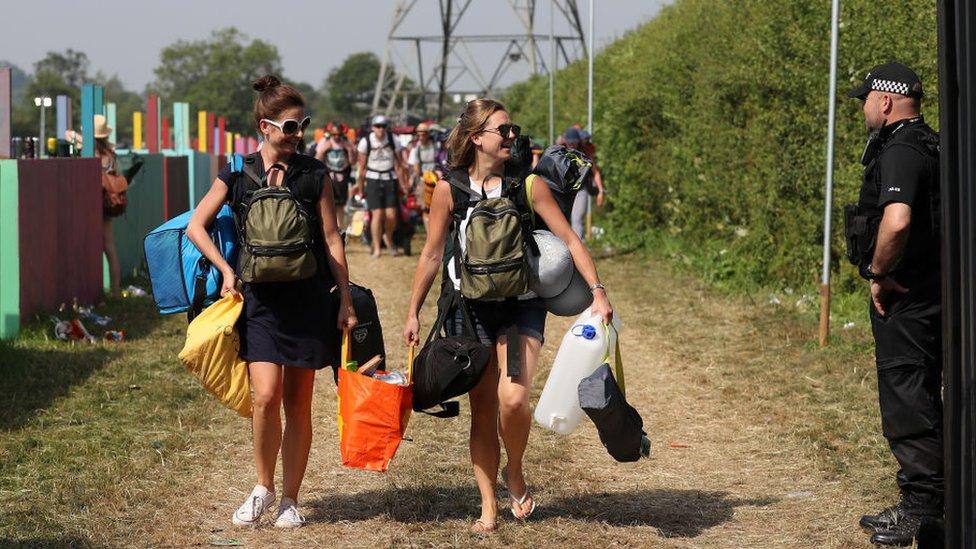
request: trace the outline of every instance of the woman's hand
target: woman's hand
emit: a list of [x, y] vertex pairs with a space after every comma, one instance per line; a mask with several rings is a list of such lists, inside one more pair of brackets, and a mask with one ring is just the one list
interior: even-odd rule
[[411, 315], [407, 319], [403, 332], [403, 335], [406, 345], [411, 346], [419, 345], [419, 335], [420, 327], [419, 318], [415, 315]]
[[222, 286], [220, 295], [224, 296], [228, 294], [235, 295], [238, 293], [236, 286], [237, 281], [236, 274], [231, 268], [221, 272], [222, 276]]
[[598, 288], [593, 291], [593, 302], [591, 306], [591, 312], [600, 315], [603, 319], [604, 323], [609, 324], [611, 323], [613, 316], [613, 309], [604, 289]]
[[340, 306], [337, 323], [338, 330], [342, 330], [346, 329], [351, 330], [358, 325], [358, 321], [352, 301], [351, 297], [347, 291], [343, 295], [340, 302]]

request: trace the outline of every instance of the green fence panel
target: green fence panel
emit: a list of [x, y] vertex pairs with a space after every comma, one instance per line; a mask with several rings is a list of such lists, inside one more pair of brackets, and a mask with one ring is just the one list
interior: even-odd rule
[[0, 339], [8, 339], [16, 336], [19, 330], [20, 320], [20, 295], [19, 254], [18, 193], [17, 160], [0, 160]]
[[192, 155], [190, 158], [190, 207], [194, 208], [208, 191], [215, 176], [211, 171], [211, 156], [207, 154], [195, 151], [190, 153]]
[[[164, 222], [164, 179], [163, 167], [164, 157], [160, 154], [142, 155], [145, 160], [145, 164], [133, 180], [129, 182], [128, 196], [128, 204], [125, 214], [113, 219], [113, 231], [120, 260], [121, 272], [123, 278], [145, 272], [145, 263], [143, 241], [147, 233]], [[131, 164], [133, 160], [131, 156], [119, 156], [119, 171], [125, 171]]]

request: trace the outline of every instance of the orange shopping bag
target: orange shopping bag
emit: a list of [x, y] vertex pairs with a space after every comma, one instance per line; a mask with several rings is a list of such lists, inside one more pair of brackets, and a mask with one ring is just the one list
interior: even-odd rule
[[407, 376], [408, 386], [390, 384], [346, 369], [349, 359], [349, 330], [343, 332], [341, 366], [338, 372], [338, 424], [342, 465], [385, 473], [400, 444], [409, 419], [412, 407], [412, 368], [414, 348], [410, 346]]

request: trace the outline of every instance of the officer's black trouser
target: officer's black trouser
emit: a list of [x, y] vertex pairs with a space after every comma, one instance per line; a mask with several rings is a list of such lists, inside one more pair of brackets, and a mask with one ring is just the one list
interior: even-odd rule
[[896, 478], [905, 503], [917, 513], [941, 516], [944, 494], [942, 427], [942, 355], [940, 281], [937, 269], [923, 276], [911, 277], [901, 283], [911, 290], [906, 294], [892, 293], [886, 297], [885, 308], [887, 315], [883, 317], [869, 303], [872, 328], [876, 346], [879, 398], [883, 432], [900, 467]]

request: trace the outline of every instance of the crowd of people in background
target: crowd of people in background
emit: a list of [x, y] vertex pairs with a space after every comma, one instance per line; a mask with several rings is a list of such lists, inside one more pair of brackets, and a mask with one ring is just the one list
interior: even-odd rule
[[[413, 236], [412, 224], [421, 225], [427, 230], [434, 186], [446, 173], [448, 153], [445, 143], [450, 130], [431, 120], [421, 121], [413, 125], [393, 126], [386, 116], [378, 115], [358, 129], [343, 122], [330, 121], [314, 131], [312, 140], [298, 150], [324, 163], [332, 179], [338, 227], [345, 229], [361, 222], [362, 227], [349, 233], [369, 245], [373, 258], [379, 258], [385, 250], [392, 257], [409, 252], [409, 239]], [[597, 150], [590, 133], [575, 123], [556, 138], [555, 144], [579, 151], [594, 162], [592, 185], [576, 196], [570, 221], [574, 232], [582, 239], [588, 238], [587, 219], [594, 201], [598, 207], [604, 206], [606, 191], [597, 159]], [[532, 140], [533, 168], [543, 152], [543, 145]]]

